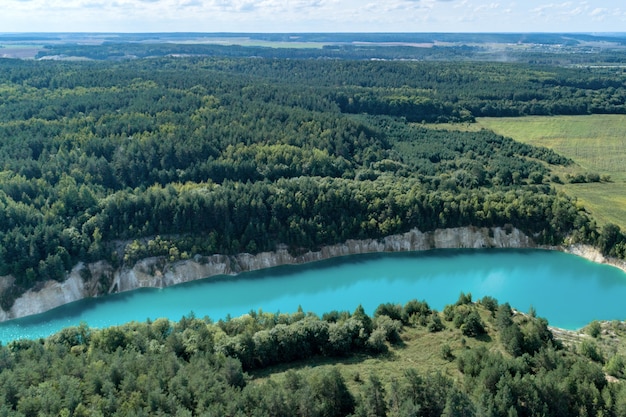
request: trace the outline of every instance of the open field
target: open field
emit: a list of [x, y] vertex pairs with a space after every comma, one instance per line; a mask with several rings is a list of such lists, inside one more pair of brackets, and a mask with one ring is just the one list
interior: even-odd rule
[[[457, 358], [467, 351], [483, 347], [492, 352], [499, 351], [504, 355], [508, 355], [499, 341], [500, 337], [494, 326], [494, 319], [485, 309], [479, 308], [480, 314], [486, 326], [487, 333], [477, 338], [463, 336], [460, 330], [454, 327], [452, 323], [443, 320], [445, 328], [442, 332], [430, 333], [423, 327], [405, 326], [401, 334], [402, 342], [395, 344], [389, 344], [389, 350], [386, 354], [374, 355], [360, 354], [343, 358], [321, 357], [269, 367], [262, 370], [251, 372], [252, 382], [257, 383], [270, 380], [280, 381], [284, 379], [287, 372], [291, 370], [307, 370], [336, 367], [340, 371], [353, 395], [357, 395], [371, 374], [376, 374], [387, 387], [408, 369], [412, 368], [424, 376], [438, 373], [461, 382], [464, 378], [458, 367]], [[554, 336], [565, 348], [561, 353], [565, 355], [579, 353], [583, 342], [590, 342], [598, 348], [605, 360], [609, 360], [612, 356], [617, 354], [622, 356], [626, 354], [626, 323], [618, 321], [604, 321], [600, 323], [600, 332], [595, 338], [590, 335], [591, 325], [577, 331], [566, 330], [555, 328], [551, 329]], [[441, 353], [444, 345], [450, 346], [451, 356], [445, 359]]]
[[575, 161], [576, 165], [562, 169], [558, 169], [554, 171], [564, 179], [567, 174], [571, 175], [593, 173], [610, 176], [611, 182], [579, 184], [565, 184], [559, 187], [568, 194], [577, 198], [592, 215], [600, 225], [610, 222], [617, 224], [626, 231], [626, 115], [591, 115], [584, 116], [533, 117], [515, 118], [482, 118], [477, 121], [477, 125], [491, 130], [519, 141], [537, 146], [545, 146]]
[[248, 38], [250, 37], [232, 38], [217, 38], [212, 38], [197, 40], [192, 40], [176, 42], [180, 44], [211, 44], [227, 46], [234, 46], [232, 45], [255, 47], [282, 48], [305, 49], [321, 49], [325, 46], [331, 44], [330, 42], [282, 41], [276, 41]]
[[[410, 368], [417, 370], [421, 375], [427, 375], [439, 373], [451, 378], [461, 380], [462, 376], [454, 359], [467, 350], [483, 346], [490, 350], [497, 350], [502, 349], [497, 342], [497, 333], [491, 325], [488, 312], [481, 309], [480, 314], [486, 325], [487, 334], [475, 338], [463, 336], [460, 330], [454, 327], [451, 322], [443, 321], [445, 328], [442, 332], [431, 333], [424, 327], [413, 327], [405, 326], [401, 335], [402, 342], [395, 344], [390, 344], [388, 353], [377, 355], [360, 354], [344, 358], [322, 357], [270, 367], [251, 373], [255, 381], [263, 381], [269, 379], [282, 379], [287, 371], [317, 368], [322, 367], [336, 367], [341, 373], [353, 394], [359, 393], [359, 387], [372, 374], [378, 375], [383, 383], [387, 385]], [[441, 347], [446, 344], [451, 348], [452, 356], [448, 359], [442, 358]]]
[[44, 49], [44, 45], [24, 44], [0, 44], [0, 58], [11, 58], [30, 59], [35, 57], [40, 50]]

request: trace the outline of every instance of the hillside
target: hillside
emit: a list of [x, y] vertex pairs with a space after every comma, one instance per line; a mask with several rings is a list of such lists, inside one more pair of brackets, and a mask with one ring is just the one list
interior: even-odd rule
[[[162, 43], [135, 33], [115, 43], [104, 35], [99, 46], [32, 37], [10, 40], [13, 54], [37, 54], [42, 60], [0, 59], [0, 306], [7, 313], [24, 292], [36, 298], [58, 283], [90, 287], [90, 296], [120, 290], [126, 284], [107, 271], [159, 271], [165, 264], [214, 260], [218, 269], [235, 259], [261, 265], [269, 252], [286, 259], [300, 259], [357, 241], [384, 248], [393, 239], [427, 247], [464, 240], [493, 242], [517, 238], [544, 246], [586, 242], [607, 255], [626, 258], [626, 236], [615, 220], [622, 217], [594, 197], [572, 198], [571, 190], [614, 190], [621, 177], [580, 160], [557, 146], [545, 147], [529, 134], [522, 138], [481, 128], [475, 119], [508, 122], [549, 117], [626, 115], [626, 84], [622, 40], [584, 36], [534, 35], [519, 43], [510, 35], [497, 36], [516, 63], [495, 62], [504, 49], [485, 44], [484, 36], [468, 37], [475, 45], [457, 44], [456, 35], [441, 35], [449, 47], [416, 48], [403, 45], [349, 45], [355, 35], [341, 34], [341, 46], [311, 33], [296, 42], [279, 36], [250, 35], [245, 46], [178, 44], [181, 33]], [[437, 312], [424, 301], [381, 305], [370, 318], [361, 307], [352, 312], [273, 314], [260, 311], [216, 322], [190, 315], [175, 323], [164, 319], [107, 328], [69, 327], [46, 339], [12, 341], [0, 347], [0, 416], [168, 415], [185, 416], [425, 416], [454, 415], [517, 416], [626, 415], [624, 322], [593, 322], [581, 333], [553, 329], [532, 310], [525, 314], [488, 296], [477, 301], [463, 293], [456, 302]], [[614, 160], [609, 169], [622, 169]]]
[[624, 325], [592, 323], [587, 334], [553, 336], [545, 320], [518, 312], [488, 296], [474, 303], [470, 294], [461, 294], [458, 301], [437, 313], [424, 301], [412, 300], [405, 305], [381, 304], [371, 318], [358, 308], [354, 313], [331, 311], [321, 318], [301, 311], [293, 314], [255, 313], [217, 323], [189, 316], [174, 324], [164, 319], [97, 330], [83, 325], [65, 330], [45, 340], [12, 342], [0, 348], [0, 392], [4, 398], [0, 410], [6, 415], [238, 415], [304, 416], [497, 415], [623, 415], [626, 405], [626, 393], [623, 382], [625, 365], [621, 341], [624, 336]]
[[[115, 267], [130, 267], [144, 257], [157, 256], [173, 261], [198, 255], [256, 253], [286, 246], [295, 254], [352, 239], [378, 238], [418, 228], [423, 231], [462, 226], [519, 228], [538, 243], [559, 244], [565, 239], [592, 243], [615, 256], [624, 255], [624, 237], [618, 226], [600, 230], [575, 201], [555, 191], [552, 169], [573, 163], [550, 149], [526, 145], [484, 130], [448, 132], [423, 126], [421, 122], [471, 122], [479, 116], [626, 112], [624, 74], [613, 69], [591, 68], [587, 71], [524, 64], [387, 62], [381, 61], [185, 57], [103, 62], [0, 61], [0, 207], [0, 274], [4, 276], [0, 305], [7, 311], [17, 296], [50, 280], [62, 281], [79, 261], [107, 260]], [[100, 289], [105, 293], [112, 282], [102, 275]]]

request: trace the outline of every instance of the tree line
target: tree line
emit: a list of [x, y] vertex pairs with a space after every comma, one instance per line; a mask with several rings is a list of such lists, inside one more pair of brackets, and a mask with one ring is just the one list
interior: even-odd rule
[[[470, 294], [461, 294], [458, 301], [438, 313], [424, 301], [411, 300], [403, 306], [392, 303], [381, 304], [371, 317], [359, 307], [353, 312], [335, 311], [319, 316], [301, 311], [290, 314], [252, 312], [241, 317], [214, 321], [189, 315], [176, 322], [163, 319], [94, 330], [85, 324], [65, 329], [45, 339], [12, 341], [0, 347], [0, 412], [5, 416], [170, 415], [372, 416], [527, 415], [622, 415], [626, 406], [626, 392], [622, 383], [608, 383], [603, 369], [623, 378], [624, 361], [617, 353], [607, 363], [593, 341], [584, 348], [566, 347], [553, 338], [544, 319], [515, 312], [511, 307], [487, 296], [475, 303]], [[409, 331], [431, 333], [446, 331], [462, 341], [460, 345], [444, 344], [433, 360], [437, 366], [450, 371], [427, 372], [411, 366], [392, 379], [378, 368], [366, 373], [340, 371], [338, 367], [328, 366], [290, 370], [289, 363], [301, 364], [320, 355], [331, 361], [349, 358], [383, 358], [389, 349], [402, 348], [402, 334]], [[278, 376], [267, 378], [257, 372], [262, 369]]]
[[[396, 33], [356, 34], [346, 33], [318, 34], [289, 33], [237, 34], [232, 33], [212, 34], [158, 34], [118, 34], [114, 37], [101, 36], [97, 45], [87, 45], [68, 38], [62, 40], [51, 36], [17, 37], [11, 34], [2, 36], [13, 42], [28, 40], [45, 45], [36, 57], [42, 59], [60, 59], [77, 57], [95, 60], [131, 60], [139, 58], [201, 56], [243, 58], [288, 59], [401, 60], [446, 61], [473, 61], [529, 63], [539, 63], [564, 66], [571, 65], [601, 65], [623, 63], [624, 59], [621, 47], [625, 40], [618, 36], [575, 34], [496, 34]], [[260, 46], [248, 44], [236, 45], [244, 39], [267, 44]], [[234, 37], [233, 45], [220, 45], [215, 42]], [[309, 42], [312, 47], [299, 47], [298, 44]], [[521, 48], [512, 45], [523, 44]]]
[[[0, 275], [13, 275], [16, 283], [0, 296], [1, 307], [8, 309], [17, 295], [47, 279], [61, 280], [78, 261], [108, 260], [118, 266], [129, 265], [142, 256], [163, 255], [175, 260], [198, 254], [256, 252], [287, 244], [295, 253], [354, 238], [374, 238], [418, 227], [425, 232], [441, 227], [515, 225], [540, 242], [558, 244], [567, 236], [599, 245], [605, 253], [623, 256], [625, 239], [621, 230], [598, 228], [568, 197], [554, 192], [550, 184], [561, 180], [550, 174], [550, 166], [572, 163], [548, 149], [527, 146], [489, 132], [447, 132], [420, 126], [422, 120], [471, 122], [485, 103], [518, 110], [530, 103], [540, 105], [575, 100], [585, 113], [598, 103], [615, 106], [604, 110], [618, 113], [623, 106], [623, 74], [605, 69], [580, 70], [508, 64], [289, 60], [191, 57], [99, 62], [0, 61]], [[132, 242], [120, 253], [116, 246], [121, 240]]]

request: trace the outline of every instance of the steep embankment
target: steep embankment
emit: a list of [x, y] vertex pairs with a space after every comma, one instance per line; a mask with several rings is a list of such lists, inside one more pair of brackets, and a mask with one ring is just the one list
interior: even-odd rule
[[[349, 255], [383, 252], [417, 251], [441, 248], [528, 248], [537, 247], [533, 240], [517, 229], [463, 227], [423, 233], [415, 229], [403, 234], [389, 236], [381, 239], [349, 240], [345, 243], [327, 246], [318, 251], [310, 251], [298, 256], [291, 255], [285, 247], [276, 251], [254, 254], [196, 256], [192, 259], [169, 263], [162, 257], [149, 258], [138, 262], [131, 268], [114, 269], [109, 263], [100, 262], [87, 265], [79, 264], [71, 272], [63, 283], [49, 281], [41, 288], [30, 290], [17, 299], [9, 311], [0, 311], [0, 321], [41, 313], [64, 304], [85, 298], [147, 287], [156, 287], [160, 288], [218, 275], [235, 275], [242, 272], [253, 271], [276, 266], [300, 264]], [[555, 248], [581, 256], [596, 262], [608, 262], [626, 271], [626, 264], [607, 261], [596, 249], [579, 245], [569, 248]]]

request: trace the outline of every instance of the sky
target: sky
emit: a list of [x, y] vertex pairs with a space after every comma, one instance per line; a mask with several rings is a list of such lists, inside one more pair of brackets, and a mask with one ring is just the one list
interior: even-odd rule
[[622, 0], [583, 0], [561, 1], [515, 0], [260, 0], [0, 0], [0, 33], [25, 32], [626, 32], [626, 2]]

